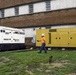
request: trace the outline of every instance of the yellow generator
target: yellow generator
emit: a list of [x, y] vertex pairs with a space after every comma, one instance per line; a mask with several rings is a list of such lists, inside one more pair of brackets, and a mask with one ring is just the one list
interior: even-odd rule
[[39, 47], [41, 46], [41, 40], [40, 42], [41, 38], [41, 34], [44, 34], [46, 39], [46, 47], [76, 47], [76, 28], [59, 28], [57, 29], [38, 29], [36, 32], [36, 46]]

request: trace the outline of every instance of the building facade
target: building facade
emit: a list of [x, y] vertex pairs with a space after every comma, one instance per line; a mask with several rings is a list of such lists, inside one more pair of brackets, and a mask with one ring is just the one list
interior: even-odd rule
[[76, 27], [76, 0], [0, 0], [0, 25], [2, 26], [6, 26], [20, 28], [24, 29], [26, 33], [25, 37], [32, 37], [36, 35], [36, 29], [49, 28], [65, 27]]

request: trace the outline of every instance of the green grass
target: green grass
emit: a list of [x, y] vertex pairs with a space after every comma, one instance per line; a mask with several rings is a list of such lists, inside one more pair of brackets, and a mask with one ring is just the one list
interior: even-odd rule
[[[56, 50], [52, 51], [48, 51], [47, 53], [44, 53], [44, 51], [40, 54], [38, 54], [38, 50], [33, 50], [35, 51], [14, 51], [0, 52], [0, 75], [68, 75], [73, 73], [76, 74], [76, 51], [54, 51]], [[52, 60], [53, 60], [51, 64], [48, 63], [49, 59], [49, 55], [50, 57], [52, 54], [53, 58]]]

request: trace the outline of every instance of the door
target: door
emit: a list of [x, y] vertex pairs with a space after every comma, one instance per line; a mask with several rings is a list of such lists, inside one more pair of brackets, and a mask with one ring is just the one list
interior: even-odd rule
[[69, 47], [76, 47], [76, 32], [75, 31], [71, 31], [73, 32], [70, 32], [69, 37], [69, 41], [70, 39], [69, 43]]
[[53, 46], [51, 47], [59, 46], [58, 39], [58, 33], [56, 32], [50, 32], [52, 33], [48, 33], [48, 46]]
[[68, 47], [69, 45], [69, 33], [64, 31], [65, 32], [59, 32], [59, 36], [58, 37], [59, 41], [57, 42], [59, 42], [59, 46], [62, 47]]

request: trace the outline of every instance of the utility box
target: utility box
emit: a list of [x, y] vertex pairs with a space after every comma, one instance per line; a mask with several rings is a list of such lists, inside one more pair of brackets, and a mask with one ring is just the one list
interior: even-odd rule
[[59, 28], [57, 29], [40, 29], [36, 31], [36, 46], [41, 46], [41, 41], [38, 40], [41, 40], [41, 34], [44, 34], [46, 39], [46, 47], [76, 47], [76, 28]]

